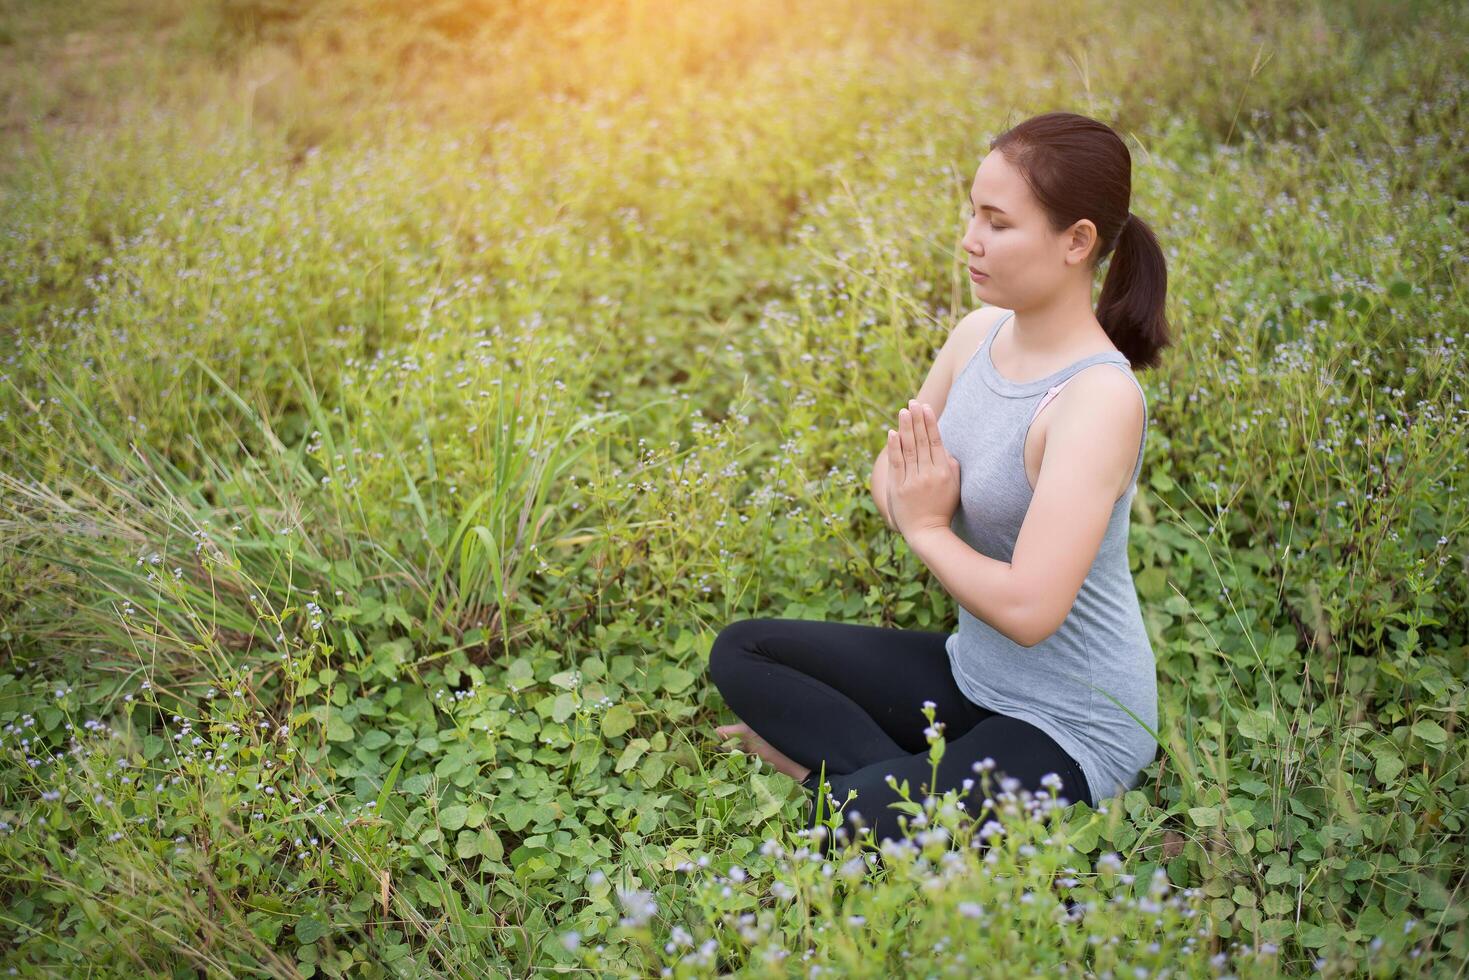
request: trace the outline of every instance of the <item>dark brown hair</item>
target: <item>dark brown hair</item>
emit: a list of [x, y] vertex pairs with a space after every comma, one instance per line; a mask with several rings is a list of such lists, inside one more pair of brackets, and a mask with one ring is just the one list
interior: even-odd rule
[[1113, 343], [1135, 369], [1157, 366], [1161, 350], [1172, 343], [1164, 313], [1167, 283], [1166, 259], [1150, 226], [1129, 211], [1131, 192], [1131, 155], [1125, 143], [1113, 129], [1100, 121], [1071, 112], [1050, 112], [1027, 119], [990, 140], [990, 150], [1000, 150], [1007, 161], [1021, 173], [1043, 209], [1053, 230], [1059, 233], [1085, 217], [1097, 227], [1099, 243], [1089, 260], [1093, 270], [1108, 253], [1113, 253], [1096, 310], [1097, 318]]

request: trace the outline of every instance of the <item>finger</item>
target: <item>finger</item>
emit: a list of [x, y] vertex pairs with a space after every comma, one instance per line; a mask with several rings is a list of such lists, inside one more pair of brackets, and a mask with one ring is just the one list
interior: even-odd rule
[[918, 466], [927, 469], [938, 462], [933, 454], [933, 444], [928, 437], [928, 406], [915, 400], [912, 409], [914, 416], [914, 443], [918, 448]]
[[899, 438], [903, 455], [908, 472], [912, 474], [918, 467], [917, 453], [913, 430], [912, 417], [908, 410], [905, 408], [900, 410], [899, 417]]
[[910, 404], [909, 411], [913, 427], [915, 452], [918, 463], [920, 469], [926, 469], [932, 465], [932, 457], [928, 437], [923, 406], [914, 399]]
[[937, 418], [931, 405], [923, 404], [923, 418], [930, 449], [930, 456], [932, 464], [937, 467], [945, 463], [947, 454], [943, 448], [941, 438], [938, 431]]
[[889, 429], [888, 434], [887, 449], [890, 466], [890, 474], [889, 489], [896, 482], [901, 482], [905, 471], [905, 465], [902, 454], [898, 434], [895, 430]]

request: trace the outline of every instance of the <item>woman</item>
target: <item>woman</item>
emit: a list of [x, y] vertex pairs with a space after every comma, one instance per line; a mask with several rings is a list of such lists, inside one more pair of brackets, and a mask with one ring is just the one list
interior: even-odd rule
[[[1023, 791], [1090, 805], [1134, 787], [1157, 753], [1156, 667], [1127, 560], [1129, 517], [1145, 446], [1148, 405], [1132, 368], [1154, 367], [1170, 339], [1164, 313], [1166, 262], [1152, 230], [1130, 212], [1132, 158], [1112, 128], [1076, 113], [1052, 112], [1029, 119], [995, 138], [975, 174], [963, 242], [975, 295], [986, 304], [956, 324], [874, 464], [871, 487], [878, 509], [957, 601], [958, 629], [953, 634], [838, 623], [758, 618], [734, 622], [721, 631], [710, 654], [710, 676], [742, 723], [719, 727], [814, 793], [824, 763], [831, 799], [857, 812], [873, 841], [901, 838], [897, 786], [907, 781], [913, 800], [959, 788], [964, 809], [979, 817], [985, 798], [980, 774], [988, 769], [993, 797]], [[932, 787], [924, 705], [931, 702], [948, 744]], [[1111, 260], [1095, 312], [1092, 303], [1095, 267], [1108, 254]]]

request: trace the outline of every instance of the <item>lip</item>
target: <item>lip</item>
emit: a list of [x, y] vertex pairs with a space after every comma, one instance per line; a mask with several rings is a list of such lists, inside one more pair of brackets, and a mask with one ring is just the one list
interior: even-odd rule
[[975, 282], [980, 282], [987, 280], [988, 276], [986, 274], [978, 272], [970, 267], [969, 272], [971, 280]]

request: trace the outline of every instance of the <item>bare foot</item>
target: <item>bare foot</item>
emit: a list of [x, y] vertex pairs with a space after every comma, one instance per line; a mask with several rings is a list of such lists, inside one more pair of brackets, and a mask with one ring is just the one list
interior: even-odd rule
[[754, 754], [771, 763], [774, 768], [798, 781], [804, 780], [809, 773], [810, 769], [790, 759], [752, 730], [747, 724], [741, 722], [736, 724], [720, 726], [715, 729], [723, 739], [733, 735], [739, 736], [744, 744], [744, 751]]

